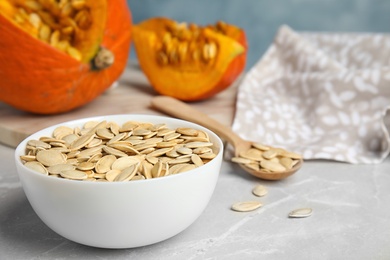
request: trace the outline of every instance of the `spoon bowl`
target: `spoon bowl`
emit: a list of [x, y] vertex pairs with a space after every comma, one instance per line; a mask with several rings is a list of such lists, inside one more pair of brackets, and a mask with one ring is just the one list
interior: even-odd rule
[[[242, 153], [249, 150], [252, 146], [253, 142], [248, 141], [243, 139], [235, 133], [228, 127], [211, 118], [205, 114], [195, 109], [183, 102], [171, 97], [165, 96], [158, 96], [153, 98], [151, 103], [153, 107], [163, 112], [172, 116], [196, 123], [210, 129], [233, 146], [235, 156], [238, 156]], [[260, 169], [256, 170], [248, 167], [240, 163], [241, 168], [250, 174], [258, 178], [268, 180], [280, 180], [289, 177], [298, 171], [302, 167], [303, 161], [300, 157], [298, 161], [291, 169], [282, 171], [268, 171]]]

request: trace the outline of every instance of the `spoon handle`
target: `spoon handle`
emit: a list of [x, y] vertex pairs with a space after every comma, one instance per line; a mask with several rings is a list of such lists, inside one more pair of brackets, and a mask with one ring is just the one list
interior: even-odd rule
[[153, 98], [151, 103], [153, 107], [169, 115], [189, 121], [203, 126], [209, 129], [214, 132], [218, 135], [223, 139], [227, 141], [235, 147], [243, 141], [239, 136], [232, 131], [230, 127], [226, 126], [211, 118], [204, 113], [195, 109], [183, 102], [171, 97], [167, 96], [158, 96]]

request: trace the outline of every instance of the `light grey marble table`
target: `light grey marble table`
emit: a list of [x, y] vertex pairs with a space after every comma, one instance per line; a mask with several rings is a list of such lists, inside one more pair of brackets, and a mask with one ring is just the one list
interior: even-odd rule
[[[36, 215], [25, 196], [17, 175], [14, 163], [14, 149], [6, 146], [0, 146], [0, 259], [193, 259], [384, 259], [390, 259], [390, 158], [380, 165], [354, 165], [323, 161], [308, 161], [297, 174], [282, 181], [274, 182], [260, 180], [250, 176], [231, 163], [224, 162], [214, 194], [208, 206], [200, 217], [186, 230], [172, 238], [156, 244], [139, 248], [116, 250], [111, 250], [88, 247], [66, 240], [49, 229]], [[259, 200], [265, 205], [256, 211], [244, 213], [235, 212], [230, 209], [232, 203], [245, 200]], [[288, 212], [299, 207], [311, 207], [314, 213], [308, 218], [296, 219], [288, 218]], [[258, 198], [251, 194], [252, 188], [259, 183], [268, 187], [269, 193], [264, 197]]]

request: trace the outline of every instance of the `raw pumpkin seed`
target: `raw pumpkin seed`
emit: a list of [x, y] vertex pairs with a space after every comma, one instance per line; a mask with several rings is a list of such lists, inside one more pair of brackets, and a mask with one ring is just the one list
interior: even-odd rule
[[268, 189], [265, 186], [261, 185], [257, 185], [257, 186], [253, 188], [252, 193], [257, 196], [260, 197], [264, 196], [268, 193]]
[[303, 218], [308, 217], [312, 215], [312, 209], [310, 208], [298, 208], [300, 209], [296, 209], [290, 212], [288, 216], [291, 218]]
[[48, 171], [44, 165], [37, 161], [29, 161], [25, 163], [25, 166], [29, 168], [30, 169], [43, 174], [47, 175], [48, 173]]
[[268, 160], [264, 160], [260, 162], [260, 166], [265, 169], [267, 169], [273, 172], [278, 172], [285, 171], [286, 169], [283, 165], [278, 162], [276, 162]]
[[262, 203], [261, 203], [257, 201], [243, 201], [245, 202], [240, 202], [234, 203], [231, 207], [232, 210], [240, 212], [246, 212], [255, 210], [262, 206]]
[[78, 170], [69, 170], [65, 171], [61, 171], [60, 173], [61, 177], [68, 179], [76, 180], [80, 180], [85, 179], [88, 177], [87, 175], [84, 171]]
[[37, 161], [38, 161], [44, 165], [47, 166], [53, 166], [53, 165], [66, 163], [66, 156], [61, 152], [57, 150], [41, 150], [37, 153], [36, 157]]

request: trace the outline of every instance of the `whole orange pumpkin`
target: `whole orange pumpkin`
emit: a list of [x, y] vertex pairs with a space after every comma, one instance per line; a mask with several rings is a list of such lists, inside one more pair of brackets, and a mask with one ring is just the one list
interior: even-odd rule
[[113, 84], [119, 77], [125, 68], [130, 50], [132, 21], [131, 12], [125, 0], [64, 0], [60, 1], [44, 0], [1, 0], [0, 5], [0, 100], [18, 109], [39, 114], [53, 114], [70, 111], [93, 100]]

